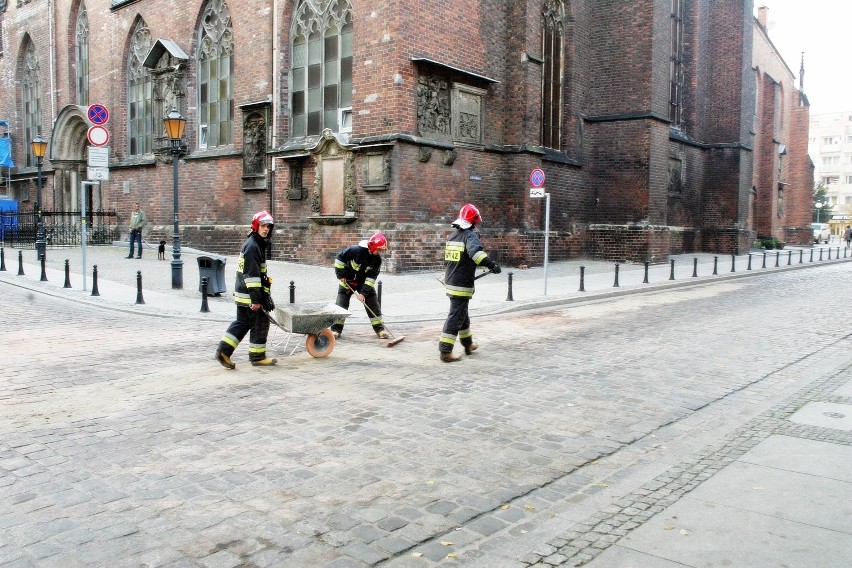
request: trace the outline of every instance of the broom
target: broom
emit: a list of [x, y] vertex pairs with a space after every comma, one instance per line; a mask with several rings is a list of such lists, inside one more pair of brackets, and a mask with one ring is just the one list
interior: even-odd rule
[[[397, 337], [393, 334], [383, 322], [384, 327], [385, 329], [391, 337], [391, 341], [388, 342], [386, 346], [389, 348], [391, 348], [403, 341], [405, 338], [405, 336], [401, 336]], [[370, 308], [366, 303], [358, 298], [373, 319], [380, 319]], [[357, 297], [358, 297], [358, 293], [351, 288], [347, 282], [341, 281], [342, 284]]]

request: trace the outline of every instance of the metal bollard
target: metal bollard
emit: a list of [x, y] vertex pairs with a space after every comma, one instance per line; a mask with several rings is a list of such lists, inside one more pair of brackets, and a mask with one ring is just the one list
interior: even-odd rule
[[206, 313], [210, 311], [207, 298], [208, 296], [208, 277], [201, 277], [202, 302], [200, 312]]
[[698, 277], [697, 270], [698, 261], [697, 257], [694, 257], [693, 268], [693, 272], [692, 277]]
[[819, 261], [823, 261], [823, 250], [821, 247], [819, 250]]
[[731, 256], [732, 264], [731, 268], [731, 272], [735, 272], [735, 265], [736, 255], [732, 254]]
[[19, 266], [17, 275], [20, 276], [26, 275], [24, 273], [22, 255], [22, 251], [19, 251], [19, 254], [18, 258], [19, 262]]
[[382, 281], [378, 281], [377, 286], [377, 299], [379, 306], [381, 306], [382, 296], [382, 288], [383, 286]]
[[39, 255], [39, 256], [41, 268], [41, 272], [40, 281], [45, 282], [43, 281], [48, 281], [46, 273], [45, 266], [46, 259], [44, 254]]
[[289, 286], [289, 303], [294, 304], [295, 302], [295, 285], [294, 281], [291, 280]]
[[787, 265], [790, 266], [791, 264], [792, 251], [790, 250], [788, 250], [788, 256]]
[[766, 260], [767, 254], [764, 250], [763, 255], [762, 264], [762, 268], [766, 269]]
[[832, 252], [830, 248], [830, 247], [826, 250], [828, 250], [828, 260], [831, 260], [832, 258]]
[[1, 246], [0, 249], [0, 271], [6, 271], [5, 258], [5, 254], [4, 250]]
[[615, 262], [615, 277], [613, 287], [619, 287], [619, 264]]
[[775, 267], [777, 268], [779, 267], [780, 251], [776, 251]]
[[804, 250], [800, 249], [800, 253], [799, 264], [802, 264], [803, 262], [803, 251]]
[[644, 278], [643, 283], [649, 283], [649, 261], [645, 261], [644, 264]]
[[718, 265], [718, 256], [714, 256], [714, 262], [713, 275], [717, 275], [718, 273], [717, 269]]
[[100, 296], [98, 288], [97, 279], [98, 272], [97, 265], [93, 266], [92, 289], [91, 296]]
[[145, 304], [142, 293], [142, 276], [141, 271], [137, 271], [137, 293], [136, 304]]
[[582, 292], [585, 291], [584, 284], [584, 276], [585, 268], [584, 266], [580, 266], [580, 283], [579, 290], [577, 290]]
[[808, 261], [812, 262], [814, 261], [813, 254], [813, 248], [811, 248], [810, 253], [810, 260]]
[[67, 258], [65, 261], [65, 279], [63, 287], [66, 288], [70, 288], [72, 287], [70, 281], [70, 268], [69, 261]]
[[670, 276], [669, 280], [675, 280], [675, 260], [671, 258], [671, 267]]
[[508, 292], [507, 296], [506, 301], [514, 301], [513, 296], [513, 288], [512, 290], [513, 282], [513, 272], [509, 271], [511, 272], [508, 272]]
[[752, 270], [752, 253], [748, 253], [748, 261], [747, 270]]

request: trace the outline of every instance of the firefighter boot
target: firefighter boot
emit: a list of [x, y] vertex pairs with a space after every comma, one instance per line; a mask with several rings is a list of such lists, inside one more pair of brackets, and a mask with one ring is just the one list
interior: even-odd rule
[[251, 361], [252, 366], [273, 366], [277, 364], [277, 359], [268, 357], [264, 358], [265, 359]]
[[230, 357], [217, 349], [215, 357], [220, 363], [224, 367], [232, 370], [236, 368], [236, 365], [231, 361]]
[[441, 361], [447, 363], [460, 361], [460, 357], [455, 355], [451, 352], [441, 352], [440, 357]]
[[389, 335], [387, 331], [383, 329], [384, 330], [377, 331], [376, 334], [378, 338], [383, 339], [389, 339]]
[[474, 351], [478, 350], [478, 344], [474, 342], [472, 342], [468, 345], [464, 345], [464, 350], [466, 355], [472, 355]]

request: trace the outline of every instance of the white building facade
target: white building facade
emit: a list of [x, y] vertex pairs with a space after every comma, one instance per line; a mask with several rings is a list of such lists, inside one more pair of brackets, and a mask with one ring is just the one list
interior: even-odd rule
[[810, 119], [810, 133], [808, 151], [814, 164], [815, 172], [815, 185], [821, 182], [825, 185], [826, 193], [833, 212], [831, 219], [820, 219], [831, 224], [832, 234], [841, 234], [846, 225], [852, 223], [852, 111], [812, 115]]

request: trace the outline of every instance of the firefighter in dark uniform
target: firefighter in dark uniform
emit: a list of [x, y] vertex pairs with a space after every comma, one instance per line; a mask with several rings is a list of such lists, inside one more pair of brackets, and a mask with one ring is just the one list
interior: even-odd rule
[[444, 257], [446, 265], [444, 282], [447, 295], [450, 299], [450, 309], [439, 342], [440, 359], [444, 362], [459, 362], [460, 358], [452, 353], [457, 336], [466, 354], [471, 355], [479, 346], [473, 341], [468, 310], [470, 300], [474, 293], [475, 270], [480, 266], [484, 266], [496, 274], [502, 271], [493, 259], [489, 258], [474, 227], [482, 220], [477, 208], [471, 204], [466, 204], [460, 209], [459, 217], [451, 225], [457, 229], [446, 241]]
[[[335, 274], [340, 283], [336, 300], [336, 305], [345, 309], [349, 308], [351, 296], [356, 293], [358, 300], [364, 304], [372, 326], [377, 336], [382, 339], [386, 339], [390, 336], [383, 326], [381, 310], [375, 288], [377, 279], [380, 272], [382, 260], [380, 254], [388, 248], [388, 242], [385, 236], [380, 232], [376, 232], [370, 239], [362, 241], [341, 251], [337, 256], [334, 263]], [[330, 328], [336, 338], [341, 335], [344, 325], [344, 318], [334, 322]]]
[[216, 351], [216, 359], [226, 368], [235, 369], [236, 365], [231, 361], [231, 356], [245, 335], [250, 332], [248, 349], [250, 363], [255, 366], [271, 366], [277, 364], [277, 359], [268, 357], [266, 353], [266, 344], [270, 322], [264, 311], [274, 310], [274, 304], [270, 293], [271, 281], [267, 275], [266, 252], [269, 237], [273, 229], [273, 217], [266, 211], [261, 211], [254, 215], [251, 227], [252, 231], [243, 244], [238, 262], [234, 296], [237, 307], [236, 320], [231, 323], [221, 340]]

